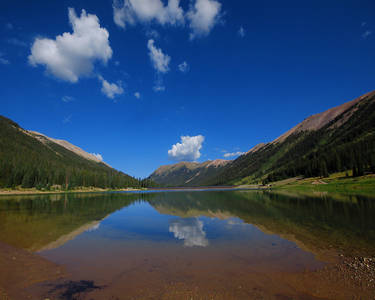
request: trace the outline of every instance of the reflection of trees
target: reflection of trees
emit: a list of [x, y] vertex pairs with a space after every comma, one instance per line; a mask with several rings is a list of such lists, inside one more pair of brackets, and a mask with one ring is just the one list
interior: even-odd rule
[[324, 248], [332, 245], [350, 249], [373, 249], [375, 254], [375, 202], [371, 199], [361, 196], [347, 196], [338, 200], [326, 195], [282, 195], [270, 192], [228, 191], [222, 192], [210, 191], [206, 192], [133, 193], [58, 194], [53, 195], [13, 196], [0, 197], [0, 241], [16, 247], [37, 250], [85, 231], [99, 223], [106, 216], [133, 203], [146, 201], [161, 213], [187, 218], [191, 221], [172, 222], [169, 229], [178, 239], [183, 239], [186, 246], [204, 246], [208, 244], [202, 225], [196, 217], [202, 216], [217, 217], [237, 217], [245, 222], [257, 225], [261, 228], [280, 235], [293, 235], [295, 239], [312, 248]]
[[153, 194], [121, 193], [95, 193], [91, 194], [83, 193], [73, 194], [61, 194], [21, 196], [8, 196], [0, 198], [0, 241], [4, 242], [13, 246], [27, 249], [35, 251], [45, 248], [51, 248], [62, 245], [63, 243], [88, 230], [93, 230], [103, 218], [112, 213], [137, 201], [143, 201], [152, 198]]
[[196, 218], [181, 219], [183, 218], [171, 221], [169, 227], [169, 231], [173, 233], [175, 238], [182, 240], [184, 240], [184, 246], [189, 247], [199, 246], [204, 247], [208, 246], [209, 242], [206, 238], [206, 234], [203, 229], [203, 222]]
[[362, 196], [338, 195], [334, 198], [329, 195], [299, 195], [293, 194], [283, 195], [272, 192], [254, 191], [246, 191], [224, 192], [210, 191], [208, 192], [189, 192], [156, 194], [155, 198], [149, 201], [157, 210], [165, 214], [176, 215], [182, 217], [196, 217], [203, 216], [214, 217], [222, 215], [237, 217], [248, 223], [256, 225], [265, 230], [284, 236], [293, 236], [299, 241], [312, 249], [329, 247], [331, 245], [350, 251], [355, 250], [368, 252], [369, 250], [375, 252], [375, 200]]

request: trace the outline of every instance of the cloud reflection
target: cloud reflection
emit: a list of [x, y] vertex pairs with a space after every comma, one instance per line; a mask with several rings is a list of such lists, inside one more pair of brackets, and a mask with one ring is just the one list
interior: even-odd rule
[[210, 244], [206, 238], [206, 234], [203, 230], [203, 222], [195, 218], [190, 218], [188, 219], [179, 219], [170, 221], [169, 232], [173, 233], [175, 238], [182, 240], [184, 240], [184, 246], [189, 247], [199, 246], [200, 247], [205, 247]]

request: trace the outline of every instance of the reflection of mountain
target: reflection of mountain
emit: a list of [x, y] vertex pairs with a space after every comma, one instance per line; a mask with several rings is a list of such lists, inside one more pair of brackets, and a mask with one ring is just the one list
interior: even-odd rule
[[183, 239], [186, 246], [204, 246], [209, 245], [203, 230], [203, 224], [195, 217], [204, 216], [226, 219], [236, 217], [247, 223], [255, 225], [265, 232], [274, 233], [293, 241], [319, 255], [321, 249], [327, 249], [331, 245], [335, 248], [341, 248], [345, 251], [370, 251], [375, 255], [375, 203], [372, 198], [347, 196], [336, 200], [326, 195], [304, 196], [284, 195], [267, 192], [232, 191], [220, 192], [211, 191], [209, 192], [184, 192], [162, 193], [128, 194], [120, 193], [43, 195], [0, 198], [0, 241], [16, 247], [35, 251], [54, 248], [60, 246], [78, 235], [99, 225], [100, 221], [108, 215], [137, 201], [146, 201], [161, 213], [185, 218], [170, 223], [170, 231], [179, 239]]
[[169, 231], [173, 233], [175, 238], [182, 240], [184, 240], [184, 246], [188, 247], [192, 247], [197, 246], [204, 247], [208, 246], [209, 242], [206, 238], [206, 234], [203, 230], [203, 222], [196, 218], [190, 218], [186, 219], [177, 219], [170, 222]]
[[50, 243], [46, 245], [39, 249], [38, 248], [38, 252], [55, 249], [63, 245], [67, 242], [74, 239], [76, 237], [81, 234], [85, 232], [89, 232], [97, 230], [100, 226], [100, 222], [98, 221], [94, 221], [80, 227], [69, 233], [61, 236], [57, 240]]
[[227, 192], [212, 192], [169, 193], [159, 194], [149, 201], [158, 211], [165, 214], [176, 215], [182, 218], [204, 216], [212, 217], [219, 216], [223, 219], [237, 217], [250, 224], [254, 224], [263, 231], [280, 235], [317, 254], [322, 250], [328, 249], [331, 245], [344, 251], [362, 251], [375, 253], [375, 203], [369, 198], [358, 196], [346, 196], [336, 200], [326, 195], [312, 195], [308, 196], [284, 195], [268, 192], [251, 192], [247, 191]]
[[[105, 194], [65, 194], [9, 197], [0, 199], [0, 240], [15, 247], [27, 249], [33, 251], [38, 251], [56, 248], [60, 246], [84, 232], [92, 229], [99, 225], [100, 221], [108, 215], [124, 207], [129, 205], [140, 198], [140, 194], [129, 194], [107, 193]], [[143, 198], [152, 196], [146, 194]]]

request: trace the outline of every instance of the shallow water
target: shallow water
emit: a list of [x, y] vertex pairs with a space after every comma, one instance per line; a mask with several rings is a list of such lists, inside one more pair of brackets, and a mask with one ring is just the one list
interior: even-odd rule
[[322, 268], [327, 262], [325, 256], [326, 250], [333, 249], [341, 253], [362, 252], [373, 254], [375, 247], [375, 202], [365, 197], [314, 195], [310, 196], [284, 195], [266, 192], [242, 191], [185, 191], [181, 192], [78, 194], [24, 196], [0, 198], [0, 241], [19, 248], [30, 250], [52, 262], [64, 266], [71, 281], [76, 282], [83, 280], [93, 281], [98, 288], [80, 294], [81, 299], [162, 299], [242, 299], [251, 298], [282, 299], [286, 297], [306, 299], [315, 299], [310, 291], [288, 281], [288, 277]]

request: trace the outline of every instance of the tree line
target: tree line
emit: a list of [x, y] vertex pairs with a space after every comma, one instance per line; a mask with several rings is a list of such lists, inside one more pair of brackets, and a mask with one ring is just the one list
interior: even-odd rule
[[58, 186], [63, 189], [72, 189], [78, 187], [92, 187], [116, 189], [132, 187], [137, 188], [151, 186], [153, 185], [152, 181], [148, 180], [137, 179], [114, 169], [108, 166], [103, 163], [99, 163], [85, 159], [57, 144], [50, 142], [43, 143], [26, 133], [18, 124], [7, 118], [0, 116], [0, 188], [13, 188], [19, 186], [26, 188], [30, 188], [35, 187], [41, 189], [48, 189]]

